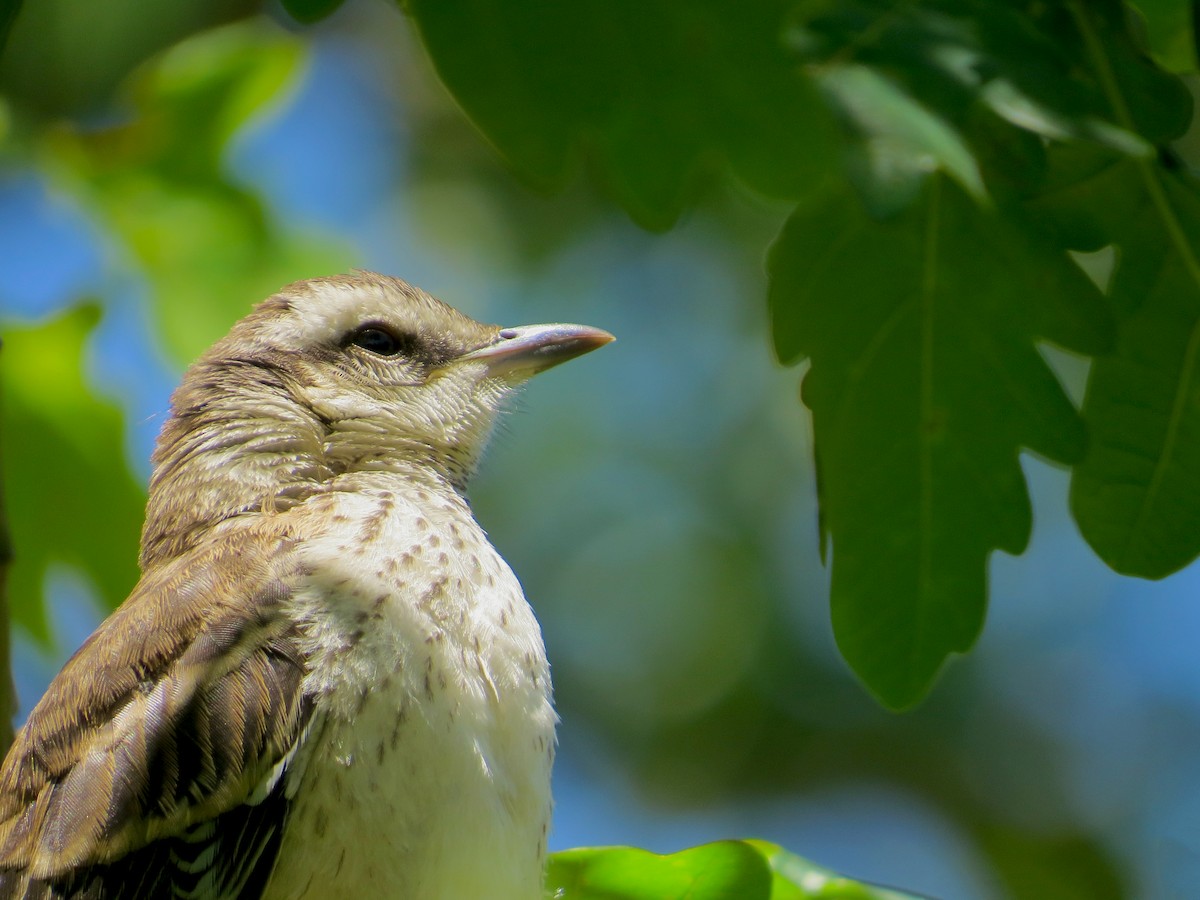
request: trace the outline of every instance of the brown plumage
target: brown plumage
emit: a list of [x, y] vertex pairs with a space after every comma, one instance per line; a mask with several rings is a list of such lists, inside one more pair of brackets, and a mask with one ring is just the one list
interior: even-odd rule
[[462, 495], [505, 396], [527, 376], [612, 340], [606, 333], [576, 325], [503, 329], [479, 324], [397, 279], [363, 273], [294, 284], [260, 305], [192, 366], [172, 400], [172, 414], [159, 439], [141, 550], [142, 578], [128, 599], [73, 656], [35, 708], [0, 769], [0, 897], [402, 897], [535, 897], [544, 847], [554, 720], [540, 635], [514, 579], [475, 523]]

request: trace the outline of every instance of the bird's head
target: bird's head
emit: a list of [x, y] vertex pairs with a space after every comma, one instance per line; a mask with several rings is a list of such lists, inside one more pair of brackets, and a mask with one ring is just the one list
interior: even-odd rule
[[321, 490], [334, 478], [349, 472], [408, 471], [440, 478], [461, 489], [475, 469], [505, 398], [529, 376], [610, 342], [611, 334], [577, 325], [542, 325], [505, 328], [482, 324], [398, 279], [364, 272], [294, 283], [262, 303], [192, 365], [172, 398], [172, 413], [159, 437], [142, 546], [142, 565], [187, 548], [205, 528], [238, 514], [282, 508]]

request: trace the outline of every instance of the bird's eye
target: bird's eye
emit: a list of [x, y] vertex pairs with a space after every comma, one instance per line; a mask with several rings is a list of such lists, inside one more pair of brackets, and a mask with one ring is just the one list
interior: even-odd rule
[[402, 352], [408, 345], [412, 343], [412, 339], [406, 341], [381, 326], [369, 325], [359, 329], [351, 335], [349, 343], [377, 355], [387, 357], [394, 356]]

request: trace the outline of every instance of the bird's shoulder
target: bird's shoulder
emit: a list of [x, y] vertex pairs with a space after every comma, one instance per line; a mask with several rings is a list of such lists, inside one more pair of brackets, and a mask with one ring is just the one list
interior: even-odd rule
[[177, 558], [150, 568], [127, 599], [65, 665], [20, 731], [0, 769], [0, 872], [27, 878], [75, 878], [92, 867], [111, 865], [166, 838], [204, 844], [195, 827], [267, 798], [297, 746], [311, 713], [302, 692], [304, 663], [296, 643], [295, 626], [283, 612], [293, 575], [288, 562], [296, 537], [278, 523], [224, 529]]

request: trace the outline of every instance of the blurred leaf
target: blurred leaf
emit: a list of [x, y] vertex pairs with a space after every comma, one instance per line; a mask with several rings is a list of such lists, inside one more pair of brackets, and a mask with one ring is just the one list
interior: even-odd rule
[[998, 875], [1011, 897], [1052, 897], [1056, 900], [1122, 900], [1134, 895], [1114, 860], [1095, 840], [1081, 835], [1042, 835], [998, 822], [991, 822], [982, 828], [981, 842], [996, 866]]
[[1168, 70], [1179, 73], [1192, 72], [1197, 69], [1196, 42], [1196, 3], [1192, 0], [1131, 0], [1130, 5], [1140, 11], [1145, 20], [1151, 52], [1156, 60]]
[[1083, 353], [1101, 352], [1109, 346], [1111, 323], [1100, 293], [1068, 257], [996, 216], [979, 211], [953, 184], [935, 176], [914, 206], [889, 221], [874, 220], [847, 188], [798, 206], [769, 254], [770, 302], [775, 344], [782, 362], [813, 361], [803, 385], [803, 400], [812, 409], [822, 518], [833, 543], [831, 601], [835, 637], [849, 664], [886, 705], [903, 708], [919, 700], [948, 654], [967, 650], [980, 631], [986, 602], [986, 561], [994, 547], [1019, 554], [1031, 532], [1029, 502], [1017, 456], [1022, 447], [1068, 463], [1083, 456], [1086, 435], [1075, 411], [1033, 344], [1038, 336]]
[[1070, 144], [1052, 146], [1046, 155], [1046, 164], [1043, 177], [1025, 200], [1024, 206], [1040, 230], [1062, 246], [1081, 252], [1094, 252], [1112, 243], [1136, 214], [1144, 199], [1136, 178], [1130, 179], [1130, 170], [1121, 158], [1098, 148]]
[[903, 208], [920, 191], [926, 175], [940, 169], [956, 179], [963, 188], [981, 200], [986, 194], [978, 166], [960, 134], [940, 117], [917, 102], [891, 80], [864, 66], [834, 66], [821, 78], [821, 84], [844, 110], [862, 137], [862, 162], [869, 171], [856, 181], [873, 210], [885, 213]]
[[545, 189], [561, 189], [572, 175], [577, 155], [584, 154], [631, 217], [646, 228], [667, 229], [723, 161], [752, 188], [770, 196], [797, 198], [824, 172], [832, 157], [833, 131], [819, 94], [783, 47], [782, 32], [789, 0], [758, 0], [737, 4], [716, 0], [680, 3], [669, 0], [582, 0], [570, 4], [552, 0], [506, 3], [501, 0], [414, 0], [406, 5], [445, 84], [484, 133], [523, 176]]
[[140, 73], [132, 92], [140, 114], [127, 124], [110, 130], [59, 132], [51, 146], [59, 174], [75, 195], [87, 198], [94, 214], [133, 252], [152, 282], [156, 312], [170, 351], [179, 359], [189, 362], [257, 301], [293, 280], [347, 269], [353, 263], [350, 252], [338, 244], [300, 235], [271, 220], [256, 193], [230, 181], [223, 159], [233, 134], [294, 80], [303, 56], [300, 44], [281, 31], [260, 26], [232, 26], [194, 38], [170, 50], [155, 66]]
[[211, 180], [221, 171], [225, 149], [235, 133], [272, 103], [276, 103], [302, 73], [306, 50], [298, 38], [260, 22], [220, 28], [178, 44], [133, 78], [129, 91], [138, 113], [136, 144], [147, 143], [149, 147], [129, 146], [128, 131], [115, 129], [113, 139], [133, 161], [181, 182], [190, 179]]
[[1136, 132], [1153, 144], [1158, 145], [1183, 136], [1191, 122], [1193, 107], [1192, 97], [1181, 79], [1157, 67], [1134, 41], [1127, 26], [1127, 10], [1120, 0], [1088, 0], [1087, 4], [1074, 0], [1065, 0], [1063, 16], [1069, 15], [1073, 29], [1080, 35], [1075, 41], [1079, 46], [1077, 65], [1089, 73], [1107, 107], [1107, 114], [1118, 127]]
[[283, 7], [296, 21], [306, 24], [314, 23], [329, 16], [341, 6], [344, 0], [281, 0]]
[[0, 0], [0, 55], [4, 51], [9, 34], [22, 7], [22, 0]]
[[153, 308], [168, 350], [180, 361], [190, 361], [228, 330], [230, 322], [246, 314], [254, 304], [293, 280], [347, 270], [353, 262], [350, 253], [333, 243], [305, 237], [282, 237], [273, 233], [258, 204], [246, 198], [219, 192], [178, 192], [155, 185], [120, 185], [106, 201], [112, 222], [145, 265], [157, 300]]
[[95, 306], [83, 306], [41, 326], [5, 328], [0, 364], [3, 368], [4, 481], [15, 556], [9, 593], [13, 619], [41, 641], [49, 639], [41, 587], [48, 566], [56, 562], [78, 567], [91, 578], [107, 605], [114, 606], [123, 600], [137, 580], [136, 551], [145, 495], [132, 476], [125, 459], [121, 417], [115, 406], [92, 395], [80, 372], [84, 342], [99, 318]]
[[0, 90], [23, 107], [49, 117], [86, 113], [107, 103], [119, 83], [135, 67], [163, 49], [191, 34], [253, 14], [260, 6], [260, 0], [174, 0], [164, 3], [148, 3], [143, 0], [108, 0], [102, 4], [86, 0], [41, 0], [25, 4], [16, 20], [0, 66]]

